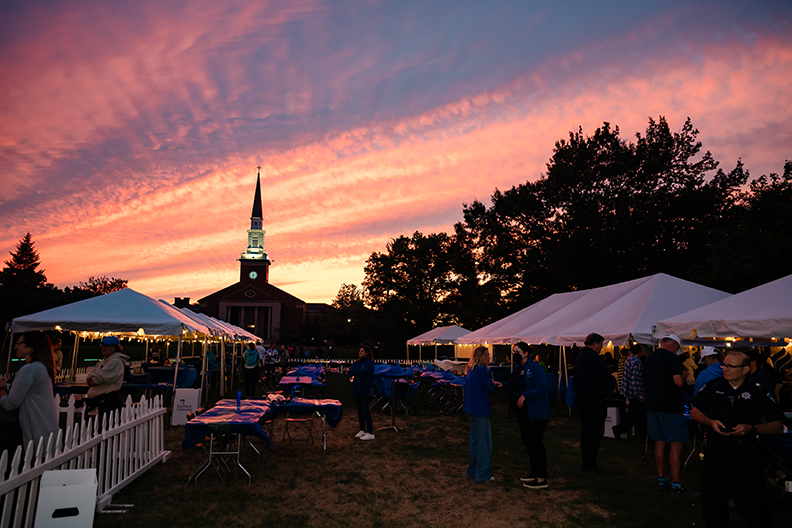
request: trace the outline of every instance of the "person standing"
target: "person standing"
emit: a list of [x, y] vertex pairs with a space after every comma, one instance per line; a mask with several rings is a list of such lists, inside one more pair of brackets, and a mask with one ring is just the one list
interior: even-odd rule
[[266, 364], [268, 352], [268, 349], [260, 343], [254, 345], [259, 356], [259, 366], [262, 367]]
[[597, 464], [597, 455], [604, 432], [605, 422], [607, 415], [607, 396], [616, 388], [616, 381], [600, 353], [604, 345], [604, 338], [596, 333], [591, 333], [585, 338], [584, 346], [578, 354], [575, 363], [573, 382], [576, 403], [581, 415], [581, 437], [580, 441], [582, 457], [582, 470], [597, 473], [604, 473], [604, 469]]
[[524, 342], [519, 342], [513, 346], [514, 353], [521, 356], [521, 361], [525, 382], [524, 390], [515, 404], [518, 409], [516, 415], [523, 442], [527, 450], [530, 462], [531, 472], [528, 476], [520, 479], [525, 487], [531, 489], [542, 489], [548, 487], [547, 474], [547, 458], [543, 438], [550, 416], [549, 390], [545, 370], [540, 364], [531, 359], [532, 348]]
[[723, 371], [721, 366], [722, 360], [722, 355], [716, 348], [707, 346], [703, 348], [700, 355], [699, 363], [705, 367], [697, 376], [694, 387], [694, 395], [698, 393], [704, 386], [708, 382], [714, 379], [723, 377]]
[[161, 362], [161, 352], [156, 342], [153, 342], [149, 353], [150, 362], [157, 364]]
[[56, 376], [60, 375], [62, 368], [63, 359], [62, 344], [62, 340], [58, 337], [52, 337], [51, 341], [53, 349], [54, 367], [54, 371]]
[[630, 354], [624, 363], [622, 383], [620, 392], [627, 402], [627, 410], [624, 420], [619, 424], [612, 427], [614, 438], [620, 439], [621, 434], [628, 431], [631, 427], [635, 426], [637, 435], [641, 443], [645, 443], [646, 428], [645, 395], [643, 368], [643, 358], [647, 356], [645, 348], [641, 345], [634, 345], [630, 350]]
[[372, 350], [369, 347], [364, 345], [359, 350], [359, 358], [351, 366], [348, 372], [348, 376], [352, 379], [352, 391], [358, 413], [360, 431], [354, 436], [363, 441], [367, 441], [376, 439], [373, 433], [373, 423], [369, 407], [370, 403], [371, 389], [374, 378], [374, 366]]
[[[42, 332], [26, 332], [19, 335], [15, 348], [17, 358], [23, 360], [24, 364], [15, 375], [9, 391], [6, 390], [7, 375], [0, 376], [0, 405], [7, 411], [19, 410], [19, 423], [22, 434], [23, 446], [27, 446], [29, 442], [38, 442], [41, 437], [47, 438], [50, 433], [58, 433], [58, 410], [54, 402], [53, 386], [54, 368], [52, 345], [47, 335]], [[12, 433], [10, 425], [4, 431], [3, 435]], [[13, 452], [9, 450], [9, 455], [13, 456]]]
[[121, 353], [123, 349], [117, 336], [106, 336], [99, 342], [103, 359], [96, 365], [87, 378], [88, 389], [86, 401], [87, 411], [97, 409], [100, 426], [104, 415], [113, 411], [125, 407], [118, 393], [123, 383], [125, 368], [129, 358]]
[[469, 465], [467, 471], [467, 477], [472, 478], [477, 482], [493, 481], [491, 418], [491, 409], [490, 394], [496, 386], [503, 386], [498, 382], [493, 382], [487, 368], [490, 361], [489, 351], [484, 347], [477, 347], [465, 368], [464, 398], [463, 409], [468, 416], [470, 425], [469, 436]]
[[255, 388], [258, 378], [260, 361], [259, 358], [259, 354], [254, 343], [250, 342], [245, 349], [243, 357], [244, 363], [245, 389], [245, 398], [253, 398], [255, 395]]
[[747, 355], [750, 360], [750, 374], [752, 381], [759, 384], [762, 388], [765, 391], [771, 395], [774, 401], [777, 401], [776, 390], [776, 383], [763, 367], [765, 364], [765, 359], [760, 350], [758, 349], [747, 351]]
[[661, 338], [659, 347], [649, 355], [644, 365], [646, 396], [646, 410], [649, 435], [655, 442], [655, 461], [658, 478], [658, 485], [664, 489], [668, 484], [665, 475], [665, 446], [670, 443], [668, 459], [671, 479], [671, 492], [677, 494], [685, 493], [686, 489], [681, 485], [680, 476], [682, 461], [681, 455], [683, 446], [689, 439], [688, 429], [684, 417], [684, 394], [685, 378], [688, 374], [677, 356], [682, 346], [681, 339], [672, 333]]
[[288, 349], [287, 349], [285, 345], [281, 345], [279, 360], [280, 366], [281, 364], [281, 369], [282, 375], [286, 375], [288, 370], [288, 365], [290, 357], [290, 353]]
[[723, 378], [714, 378], [693, 398], [692, 418], [710, 430], [703, 450], [702, 479], [702, 505], [704, 522], [707, 527], [726, 527], [729, 519], [728, 499], [732, 490], [736, 504], [748, 526], [770, 527], [770, 521], [764, 475], [760, 455], [756, 449], [757, 435], [783, 434], [783, 415], [778, 407], [762, 387], [750, 378], [750, 360], [744, 353], [733, 352], [727, 355], [723, 363]]

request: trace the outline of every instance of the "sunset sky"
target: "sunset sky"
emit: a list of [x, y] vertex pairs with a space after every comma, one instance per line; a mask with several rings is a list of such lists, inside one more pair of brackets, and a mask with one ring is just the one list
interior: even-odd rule
[[257, 165], [262, 165], [265, 245], [271, 259], [270, 282], [309, 302], [330, 302], [342, 283], [361, 284], [366, 257], [400, 234], [451, 230], [466, 203], [542, 175], [556, 141], [580, 126], [589, 134], [605, 120], [619, 127], [626, 140], [645, 130], [649, 117], [666, 116], [672, 130], [679, 130], [689, 115], [704, 145], [728, 172], [740, 157], [753, 176], [780, 171], [792, 154], [792, 8], [789, 1], [612, 2], [316, 1], [12, 1], [0, 2], [0, 253], [5, 261], [19, 239], [30, 230], [49, 281], [64, 288], [97, 274], [128, 279], [130, 288], [157, 298], [191, 297], [191, 301], [236, 282], [250, 218]]

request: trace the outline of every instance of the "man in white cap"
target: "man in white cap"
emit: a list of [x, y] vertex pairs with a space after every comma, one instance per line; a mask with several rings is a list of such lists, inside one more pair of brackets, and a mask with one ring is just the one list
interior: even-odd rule
[[103, 358], [94, 368], [87, 378], [88, 389], [86, 401], [88, 411], [98, 408], [98, 418], [101, 424], [104, 415], [124, 406], [117, 392], [122, 387], [125, 370], [129, 357], [121, 353], [123, 349], [118, 338], [112, 335], [104, 337], [100, 343], [101, 351]]
[[696, 379], [694, 389], [694, 395], [698, 393], [709, 380], [723, 377], [722, 363], [723, 359], [722, 355], [715, 347], [703, 347], [700, 356], [699, 364], [705, 365], [705, 370], [701, 371]]
[[664, 489], [668, 484], [665, 474], [665, 446], [670, 443], [669, 464], [672, 493], [678, 494], [685, 493], [686, 489], [681, 484], [680, 478], [683, 444], [689, 441], [688, 429], [684, 417], [684, 394], [682, 388], [688, 375], [677, 355], [683, 344], [677, 335], [667, 335], [661, 338], [659, 348], [650, 354], [644, 364], [646, 411], [649, 435], [655, 442], [655, 460], [659, 486]]

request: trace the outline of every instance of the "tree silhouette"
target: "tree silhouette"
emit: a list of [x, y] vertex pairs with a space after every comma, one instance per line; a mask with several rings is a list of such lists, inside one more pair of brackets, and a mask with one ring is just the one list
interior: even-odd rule
[[739, 160], [730, 172], [723, 171], [697, 138], [699, 133], [688, 118], [678, 132], [673, 132], [662, 115], [631, 141], [621, 138], [618, 128], [606, 122], [589, 136], [581, 128], [556, 142], [545, 175], [503, 191], [495, 189], [488, 206], [477, 200], [463, 207], [463, 220], [455, 225], [453, 234], [416, 234], [392, 239], [384, 253], [373, 253], [366, 262], [363, 299], [378, 315], [392, 341], [398, 341], [442, 324], [454, 323], [475, 329], [555, 293], [603, 286], [661, 272], [734, 293], [792, 273], [792, 260], [788, 255], [792, 237], [787, 218], [792, 196], [792, 163], [787, 160], [782, 177], [774, 174], [756, 179], [744, 190], [750, 177]]
[[40, 257], [34, 246], [30, 232], [27, 232], [17, 244], [15, 252], [11, 252], [11, 259], [4, 261], [5, 267], [0, 273], [0, 285], [5, 291], [22, 290], [29, 290], [42, 287], [48, 282], [43, 270], [38, 270], [40, 263]]

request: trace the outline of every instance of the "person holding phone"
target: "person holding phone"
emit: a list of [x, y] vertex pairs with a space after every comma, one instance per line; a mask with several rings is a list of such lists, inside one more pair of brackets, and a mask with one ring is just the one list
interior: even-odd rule
[[702, 505], [704, 522], [707, 527], [724, 527], [728, 525], [729, 513], [728, 499], [733, 490], [736, 503], [747, 525], [769, 527], [770, 522], [764, 474], [759, 453], [755, 447], [758, 435], [782, 434], [783, 430], [783, 414], [767, 391], [749, 377], [751, 365], [748, 356], [740, 352], [732, 352], [726, 356], [722, 365], [723, 377], [710, 380], [693, 399], [691, 417], [708, 429], [707, 440], [703, 447], [702, 482]]

